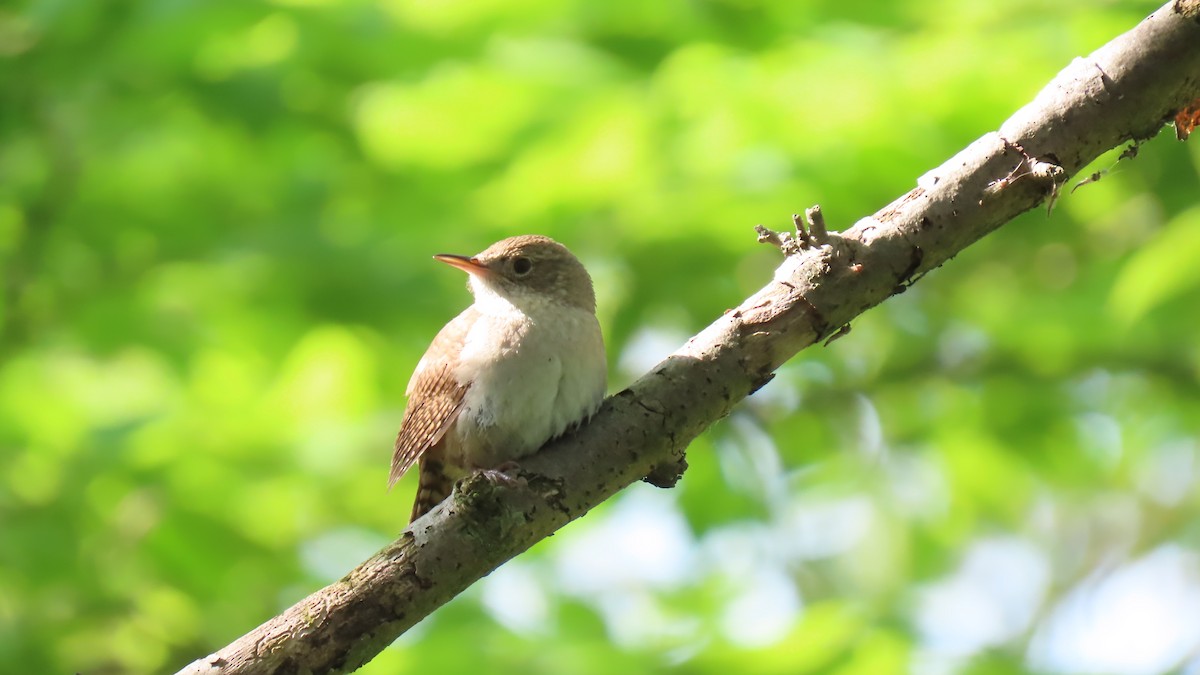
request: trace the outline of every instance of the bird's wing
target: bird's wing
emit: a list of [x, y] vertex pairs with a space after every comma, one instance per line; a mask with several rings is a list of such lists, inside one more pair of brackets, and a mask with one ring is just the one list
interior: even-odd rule
[[447, 355], [458, 355], [477, 314], [472, 306], [462, 313], [443, 328], [436, 337], [419, 364], [410, 381], [407, 392], [409, 398], [394, 448], [388, 485], [389, 490], [425, 451], [437, 444], [457, 418], [468, 386], [457, 380]]

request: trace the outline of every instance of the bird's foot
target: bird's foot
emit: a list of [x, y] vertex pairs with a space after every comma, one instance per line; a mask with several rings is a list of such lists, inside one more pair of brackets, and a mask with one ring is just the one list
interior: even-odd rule
[[482, 470], [481, 473], [490, 481], [494, 484], [510, 487], [523, 487], [527, 486], [526, 480], [519, 475], [520, 469], [520, 465], [512, 461], [508, 461], [495, 468]]

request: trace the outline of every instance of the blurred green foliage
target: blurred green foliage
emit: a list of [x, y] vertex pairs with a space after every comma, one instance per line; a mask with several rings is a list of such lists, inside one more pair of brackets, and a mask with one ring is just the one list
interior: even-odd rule
[[[615, 390], [768, 279], [778, 253], [754, 243], [753, 224], [784, 225], [790, 214], [819, 201], [833, 227], [871, 213], [913, 186], [917, 177], [1005, 119], [1067, 63], [1131, 27], [1158, 5], [1133, 0], [852, 2], [427, 0], [22, 0], [0, 8], [0, 657], [5, 672], [102, 674], [169, 672], [217, 648], [349, 569], [404, 527], [414, 485], [383, 491], [407, 377], [437, 328], [469, 302], [460, 276], [429, 261], [434, 252], [473, 253], [505, 235], [535, 232], [555, 236], [581, 255], [596, 277]], [[800, 355], [774, 382], [691, 446], [689, 473], [673, 492], [638, 485], [480, 583], [390, 647], [363, 673], [1157, 672], [1183, 666], [1200, 644], [1197, 610], [1171, 600], [1200, 598], [1199, 466], [1200, 151], [1166, 132], [1129, 161], [1101, 158], [1106, 177], [1014, 222], [860, 320], [846, 338]]]

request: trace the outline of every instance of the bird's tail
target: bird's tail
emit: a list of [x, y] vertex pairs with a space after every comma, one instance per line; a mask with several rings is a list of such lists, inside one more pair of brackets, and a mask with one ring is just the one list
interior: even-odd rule
[[410, 523], [435, 507], [451, 494], [455, 482], [445, 471], [441, 461], [423, 455], [419, 460], [419, 484], [410, 519]]

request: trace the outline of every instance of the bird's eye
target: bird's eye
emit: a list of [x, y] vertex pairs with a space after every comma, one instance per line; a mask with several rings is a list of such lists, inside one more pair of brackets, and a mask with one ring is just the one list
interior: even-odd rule
[[531, 260], [526, 257], [516, 257], [512, 263], [512, 268], [514, 273], [519, 276], [523, 276], [527, 274], [531, 271], [533, 265]]

